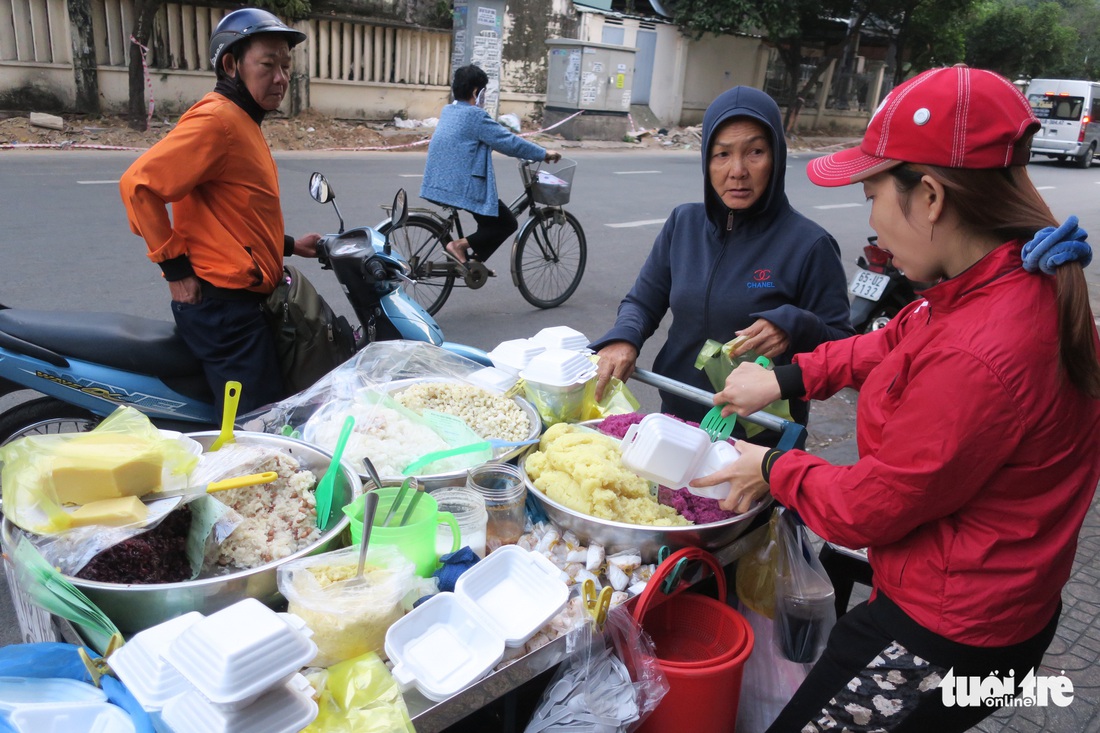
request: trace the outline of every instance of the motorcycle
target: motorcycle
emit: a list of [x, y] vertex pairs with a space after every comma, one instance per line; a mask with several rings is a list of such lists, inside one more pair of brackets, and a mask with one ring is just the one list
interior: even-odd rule
[[[157, 427], [188, 432], [217, 426], [221, 418], [214, 408], [214, 396], [198, 362], [176, 332], [175, 323], [115, 313], [60, 312], [15, 309], [0, 304], [0, 398], [29, 389], [42, 395], [10, 406], [0, 413], [0, 445], [23, 435], [88, 430], [121, 405], [129, 405], [147, 414]], [[345, 229], [333, 188], [321, 173], [313, 173], [309, 183], [310, 195], [321, 204], [332, 203], [339, 220], [339, 232], [321, 237], [316, 249], [323, 269], [333, 270], [361, 325], [356, 349], [378, 340], [406, 339], [431, 343], [488, 366], [492, 364], [483, 350], [444, 341], [441, 329], [431, 316], [404, 291], [412, 268], [390, 245], [388, 235], [405, 224], [408, 214], [406, 193], [400, 189], [394, 199], [391, 218], [376, 226]]]
[[877, 246], [877, 236], [871, 236], [863, 249], [864, 254], [857, 259], [858, 270], [849, 283], [849, 293], [853, 296], [851, 305], [850, 320], [857, 334], [867, 333], [883, 328], [902, 308], [920, 297], [921, 292], [931, 284], [909, 280], [893, 263], [890, 253]]

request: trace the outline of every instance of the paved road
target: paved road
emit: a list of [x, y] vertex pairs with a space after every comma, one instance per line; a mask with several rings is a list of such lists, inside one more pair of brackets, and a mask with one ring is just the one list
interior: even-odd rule
[[[0, 169], [0, 238], [0, 303], [24, 308], [106, 310], [170, 319], [166, 289], [142, 254], [145, 245], [128, 231], [115, 183], [136, 154], [16, 152], [3, 154]], [[589, 266], [579, 291], [564, 307], [542, 312], [524, 302], [507, 277], [495, 279], [479, 291], [457, 291], [436, 317], [449, 339], [489, 349], [501, 340], [529, 336], [545, 326], [568, 324], [595, 338], [613, 323], [616, 305], [631, 284], [665, 216], [676, 204], [700, 199], [702, 182], [699, 153], [691, 151], [570, 151], [579, 162], [570, 210], [583, 222], [589, 241]], [[1065, 669], [1075, 685], [1077, 698], [1071, 707], [1003, 711], [980, 727], [980, 731], [1099, 731], [1100, 688], [1100, 514], [1094, 506], [1082, 535], [1076, 571], [1064, 595], [1067, 606], [1062, 626], [1046, 661], [1055, 670]], [[310, 171], [323, 170], [332, 182], [348, 225], [371, 224], [384, 217], [378, 206], [389, 202], [398, 185], [416, 193], [425, 157], [421, 154], [353, 154], [278, 153], [286, 216], [291, 232], [335, 230], [335, 214], [307, 198], [306, 183]], [[838, 239], [849, 274], [869, 232], [861, 188], [820, 189], [808, 183], [803, 168], [810, 154], [792, 154], [787, 175], [789, 196], [796, 207], [825, 226]], [[1037, 161], [1031, 175], [1059, 218], [1077, 213], [1085, 225], [1100, 226], [1100, 169], [1080, 170]], [[810, 437], [816, 451], [841, 463], [855, 460], [851, 418], [855, 398], [843, 394], [816, 411]], [[307, 261], [304, 268], [329, 302], [341, 312], [352, 315], [332, 276]], [[501, 195], [506, 199], [518, 193], [518, 176], [509, 160], [496, 160]], [[10, 609], [0, 609], [0, 644], [17, 641]], [[641, 384], [637, 391], [647, 410], [656, 408], [655, 395]], [[1093, 268], [1093, 309], [1100, 314], [1100, 279]], [[656, 348], [642, 354], [641, 366], [648, 366]]]

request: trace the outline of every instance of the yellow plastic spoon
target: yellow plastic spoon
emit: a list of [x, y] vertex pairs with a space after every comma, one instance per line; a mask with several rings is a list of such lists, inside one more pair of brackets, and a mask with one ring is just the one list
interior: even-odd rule
[[242, 386], [238, 381], [227, 381], [225, 387], [224, 406], [220, 433], [218, 437], [210, 447], [208, 452], [213, 452], [218, 450], [226, 444], [235, 442], [233, 429]]

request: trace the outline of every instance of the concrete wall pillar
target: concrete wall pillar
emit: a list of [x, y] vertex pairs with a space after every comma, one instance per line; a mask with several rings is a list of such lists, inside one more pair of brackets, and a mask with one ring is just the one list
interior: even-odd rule
[[868, 93], [867, 104], [867, 111], [872, 115], [878, 107], [881, 96], [882, 85], [884, 78], [885, 62], [881, 61], [870, 61], [867, 65], [874, 76], [874, 80]]
[[293, 27], [307, 35], [307, 42], [299, 44], [292, 50], [291, 76], [288, 90], [289, 104], [289, 116], [296, 116], [310, 108], [310, 77], [311, 73], [309, 49], [313, 46], [314, 39], [310, 37], [310, 23], [305, 20], [294, 22]]
[[836, 67], [836, 58], [830, 60], [829, 66], [825, 72], [822, 84], [822, 92], [820, 97], [814, 122], [814, 129], [819, 128], [826, 109], [826, 105], [831, 89], [832, 80]]

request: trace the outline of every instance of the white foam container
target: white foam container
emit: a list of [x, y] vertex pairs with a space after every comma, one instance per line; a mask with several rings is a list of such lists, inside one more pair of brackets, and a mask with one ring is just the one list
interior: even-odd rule
[[56, 702], [58, 703], [21, 705], [9, 712], [9, 723], [20, 733], [136, 733], [136, 728], [130, 716], [122, 708], [107, 702]]
[[597, 367], [587, 356], [576, 351], [554, 348], [550, 348], [535, 356], [520, 373], [520, 377], [529, 382], [552, 387], [565, 387], [585, 382], [596, 374]]
[[469, 374], [465, 378], [467, 382], [497, 393], [504, 393], [518, 382], [517, 373], [499, 367], [485, 367]]
[[501, 342], [492, 350], [487, 353], [494, 366], [505, 370], [516, 375], [526, 367], [532, 359], [548, 347], [544, 344], [535, 343], [528, 339], [514, 339]]
[[144, 709], [151, 711], [159, 710], [172, 698], [192, 689], [190, 683], [165, 659], [165, 655], [173, 642], [186, 630], [203, 618], [203, 614], [193, 611], [157, 625], [138, 633], [109, 657], [110, 667], [131, 692]]
[[294, 615], [274, 612], [258, 600], [249, 597], [198, 621], [182, 632], [169, 646], [164, 658], [214, 705], [224, 710], [236, 710], [247, 706], [269, 689], [285, 684], [302, 667], [308, 664], [316, 655], [317, 646], [309, 637], [313, 634], [302, 619]]
[[542, 329], [529, 340], [535, 343], [543, 345], [548, 348], [564, 349], [591, 353], [587, 347], [590, 342], [584, 333], [567, 326], [555, 326]]
[[660, 413], [646, 415], [638, 424], [631, 425], [621, 442], [622, 462], [625, 467], [642, 477], [673, 489], [683, 488], [695, 475], [711, 444], [710, 436], [703, 430]]
[[[741, 454], [732, 444], [726, 441], [719, 441], [711, 444], [692, 477], [694, 479], [711, 474], [739, 458]], [[724, 499], [729, 495], [730, 485], [728, 481], [716, 485], [705, 487], [699, 487], [687, 486], [687, 490], [691, 493], [698, 496], [720, 500]]]
[[27, 705], [49, 705], [55, 703], [95, 703], [107, 701], [107, 696], [102, 690], [92, 685], [75, 679], [63, 678], [0, 677], [0, 711], [8, 711]]
[[440, 592], [393, 624], [386, 633], [385, 651], [394, 665], [392, 673], [402, 692], [415, 688], [429, 699], [440, 702], [481, 679], [502, 659], [505, 648], [523, 645], [564, 606], [568, 598], [568, 588], [560, 578], [560, 572], [546, 557], [513, 545], [507, 545], [491, 553], [460, 577], [453, 593]]
[[235, 710], [226, 710], [212, 704], [195, 689], [174, 698], [164, 708], [160, 718], [175, 733], [295, 733], [312, 723], [318, 713], [317, 703], [312, 699], [313, 691], [306, 677], [295, 673], [288, 682], [264, 693], [248, 706]]

